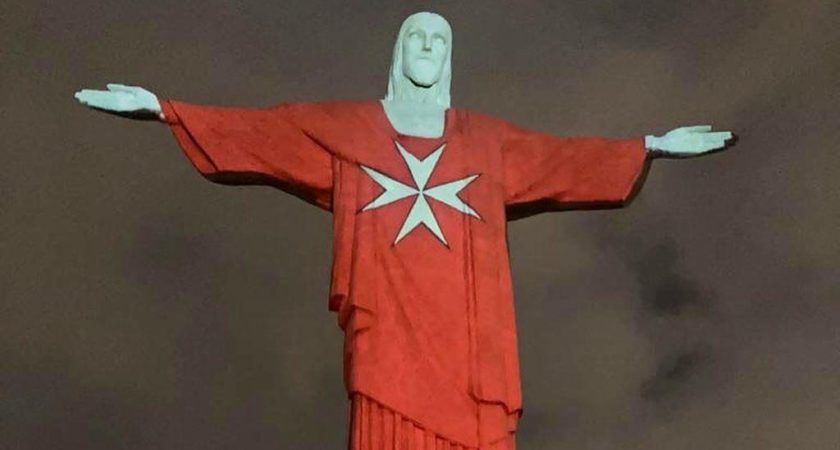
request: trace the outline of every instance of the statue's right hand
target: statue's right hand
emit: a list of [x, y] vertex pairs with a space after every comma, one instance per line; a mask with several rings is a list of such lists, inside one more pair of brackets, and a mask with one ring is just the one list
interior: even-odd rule
[[161, 106], [155, 94], [141, 87], [110, 83], [106, 91], [89, 89], [83, 89], [75, 93], [75, 98], [81, 103], [89, 107], [122, 116], [140, 119], [153, 119], [160, 118], [162, 114]]

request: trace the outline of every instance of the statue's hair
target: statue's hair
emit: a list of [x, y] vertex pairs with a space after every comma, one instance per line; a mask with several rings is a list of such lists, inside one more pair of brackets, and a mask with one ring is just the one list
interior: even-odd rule
[[[404, 74], [402, 64], [402, 45], [410, 26], [416, 18], [428, 15], [435, 16], [446, 22], [445, 18], [435, 13], [427, 12], [418, 12], [407, 17], [403, 22], [399, 31], [394, 48], [392, 62], [385, 100], [394, 100], [405, 99], [406, 93], [413, 91], [408, 85], [413, 85], [412, 81]], [[447, 53], [441, 73], [440, 79], [430, 89], [429, 95], [437, 104], [447, 108], [450, 107], [450, 92], [451, 78], [452, 34], [450, 25], [450, 34], [447, 46]]]

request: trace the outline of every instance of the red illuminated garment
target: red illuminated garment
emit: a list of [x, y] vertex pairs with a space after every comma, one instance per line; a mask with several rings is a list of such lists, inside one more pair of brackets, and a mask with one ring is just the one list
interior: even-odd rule
[[584, 207], [618, 207], [629, 198], [647, 165], [643, 139], [559, 138], [527, 130], [472, 111], [447, 109], [444, 135], [439, 138], [421, 138], [401, 135], [392, 127], [379, 101], [286, 104], [264, 109], [207, 107], [171, 101], [163, 102], [163, 111], [181, 147], [198, 170], [212, 181], [228, 184], [270, 184], [333, 213], [333, 265], [329, 304], [345, 334], [345, 381], [348, 392], [362, 395], [365, 401], [439, 439], [471, 448], [485, 448], [512, 438], [522, 408], [513, 300], [506, 236], [506, 221], [544, 211]]

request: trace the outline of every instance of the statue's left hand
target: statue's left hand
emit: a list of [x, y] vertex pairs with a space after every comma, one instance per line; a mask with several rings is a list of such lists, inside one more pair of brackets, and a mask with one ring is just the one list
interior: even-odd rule
[[722, 149], [734, 143], [734, 134], [728, 131], [718, 132], [712, 132], [712, 127], [708, 125], [695, 126], [681, 127], [670, 131], [664, 135], [659, 137], [650, 135], [645, 137], [645, 144], [648, 149], [653, 151], [655, 155], [674, 158], [695, 156], [709, 152]]
[[75, 98], [82, 104], [94, 109], [128, 118], [145, 120], [164, 119], [161, 106], [156, 95], [140, 86], [130, 86], [114, 83], [109, 83], [106, 90], [83, 89], [75, 93]]

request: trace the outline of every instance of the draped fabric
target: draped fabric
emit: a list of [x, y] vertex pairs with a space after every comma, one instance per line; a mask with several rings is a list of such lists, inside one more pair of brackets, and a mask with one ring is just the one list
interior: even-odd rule
[[402, 135], [393, 128], [379, 102], [290, 103], [263, 109], [200, 106], [164, 100], [163, 112], [181, 148], [199, 172], [211, 181], [227, 184], [262, 184], [274, 186], [333, 214], [333, 256], [329, 304], [345, 334], [344, 379], [347, 392], [360, 393], [437, 438], [468, 448], [488, 448], [511, 435], [523, 410], [521, 393], [513, 293], [507, 244], [507, 221], [543, 212], [563, 209], [622, 206], [639, 185], [647, 166], [643, 138], [611, 139], [596, 137], [561, 138], [525, 129], [479, 113], [451, 108], [446, 112], [444, 134], [436, 139]]

